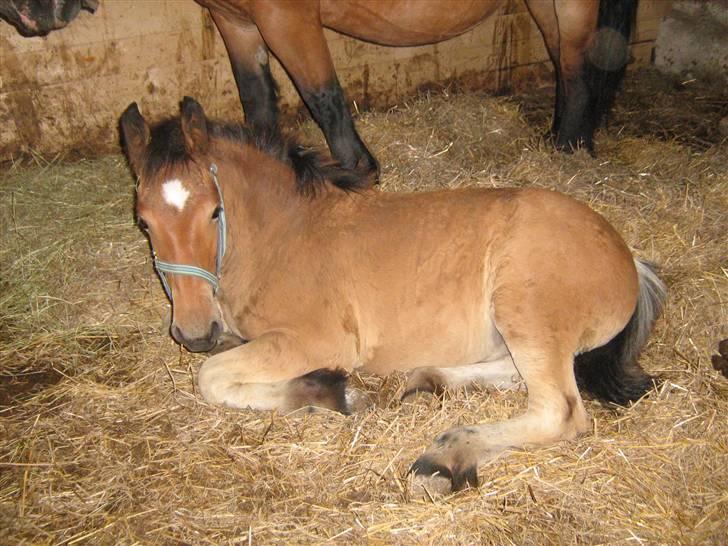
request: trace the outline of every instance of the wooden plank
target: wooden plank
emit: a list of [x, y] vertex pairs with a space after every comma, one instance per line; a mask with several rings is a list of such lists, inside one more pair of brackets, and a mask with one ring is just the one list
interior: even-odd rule
[[[29, 149], [50, 154], [69, 148], [84, 148], [92, 141], [100, 152], [118, 150], [117, 120], [122, 110], [132, 101], [139, 102], [144, 112], [155, 118], [175, 112], [182, 95], [195, 95], [213, 116], [242, 119], [242, 112], [224, 46], [208, 14], [190, 0], [158, 0], [141, 3], [135, 0], [102, 1], [96, 14], [83, 13], [69, 27], [43, 38], [21, 38], [9, 25], [0, 25], [0, 161]], [[327, 30], [326, 34], [340, 80], [352, 99], [364, 106], [386, 107], [424, 86], [458, 81], [466, 87], [482, 87], [493, 90], [506, 89], [544, 78], [551, 70], [541, 35], [522, 2], [509, 0], [494, 15], [469, 32], [448, 42], [420, 47], [392, 48], [365, 43]], [[671, 6], [667, 0], [641, 0], [633, 56], [638, 64], [649, 63], [651, 48], [662, 18]], [[301, 108], [301, 101], [283, 69], [273, 60], [271, 68], [280, 87], [282, 107], [289, 110]]]

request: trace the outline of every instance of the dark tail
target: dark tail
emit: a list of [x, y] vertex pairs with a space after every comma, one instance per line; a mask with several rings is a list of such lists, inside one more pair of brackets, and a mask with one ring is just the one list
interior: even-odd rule
[[597, 31], [594, 42], [586, 53], [585, 78], [589, 89], [591, 121], [593, 129], [597, 128], [603, 117], [612, 106], [618, 89], [624, 76], [629, 59], [629, 40], [636, 17], [638, 0], [601, 0], [599, 8]]
[[624, 405], [631, 401], [637, 400], [653, 387], [655, 379], [644, 371], [636, 361], [651, 331], [655, 320], [660, 314], [666, 298], [666, 288], [651, 265], [645, 262], [635, 259], [639, 280], [639, 295], [635, 312], [623, 330], [606, 345], [576, 356], [574, 364], [574, 369], [577, 382], [580, 388], [601, 401]]

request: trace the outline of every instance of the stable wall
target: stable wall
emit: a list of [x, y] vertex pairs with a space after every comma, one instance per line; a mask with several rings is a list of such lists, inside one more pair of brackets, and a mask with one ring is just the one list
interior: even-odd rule
[[[7, 160], [32, 151], [47, 155], [73, 150], [94, 154], [118, 149], [118, 117], [129, 103], [137, 100], [144, 114], [153, 118], [176, 113], [182, 95], [197, 97], [211, 116], [242, 119], [242, 112], [224, 45], [208, 13], [191, 0], [103, 0], [95, 15], [83, 12], [70, 26], [42, 38], [22, 38], [10, 25], [0, 24], [0, 160]], [[464, 86], [502, 91], [536, 81], [550, 82], [551, 67], [539, 32], [521, 1], [509, 0], [496, 14], [471, 31], [448, 42], [422, 47], [390, 48], [369, 44], [326, 31], [341, 83], [357, 106], [386, 107], [426, 85], [457, 81]], [[665, 0], [641, 0], [632, 52], [636, 65], [649, 64], [659, 25], [671, 2]], [[281, 67], [273, 60], [273, 73], [280, 86], [282, 106], [290, 111], [300, 108], [301, 102]]]

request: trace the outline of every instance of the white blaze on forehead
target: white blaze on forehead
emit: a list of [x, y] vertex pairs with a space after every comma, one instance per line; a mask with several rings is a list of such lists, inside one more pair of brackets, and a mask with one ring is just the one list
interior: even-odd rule
[[165, 202], [181, 211], [184, 207], [190, 193], [179, 179], [172, 179], [165, 182], [162, 186], [162, 191]]

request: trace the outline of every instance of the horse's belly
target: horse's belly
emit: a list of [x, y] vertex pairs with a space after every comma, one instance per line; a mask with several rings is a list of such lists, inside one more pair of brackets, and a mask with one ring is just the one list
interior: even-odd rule
[[467, 31], [491, 14], [500, 3], [499, 0], [321, 0], [321, 19], [324, 26], [334, 30], [366, 41], [393, 46], [417, 46], [447, 40]]
[[401, 313], [385, 321], [379, 321], [374, 328], [366, 328], [365, 344], [361, 364], [364, 370], [384, 376], [393, 371], [404, 371], [427, 366], [443, 367], [458, 366], [484, 361], [503, 356], [507, 350], [502, 338], [498, 332], [484, 304], [437, 312], [425, 310], [419, 313]]

